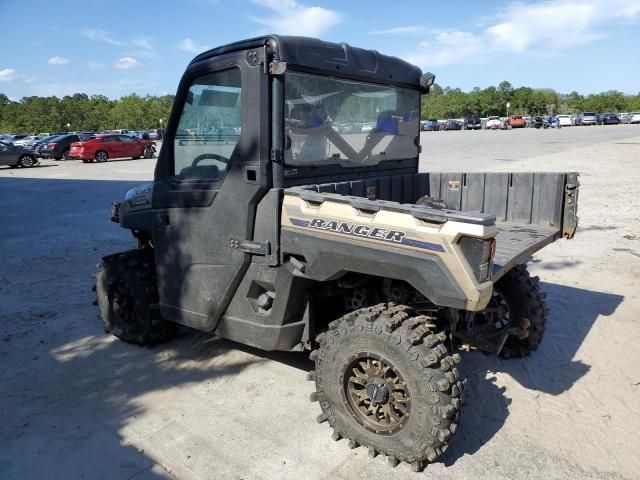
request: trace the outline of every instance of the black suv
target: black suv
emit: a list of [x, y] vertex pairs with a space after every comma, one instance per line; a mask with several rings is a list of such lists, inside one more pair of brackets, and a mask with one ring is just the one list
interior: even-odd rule
[[45, 158], [54, 158], [55, 160], [59, 160], [63, 159], [68, 160], [71, 158], [69, 156], [70, 144], [84, 140], [89, 137], [81, 134], [66, 134], [55, 138], [45, 145], [42, 146], [39, 151], [39, 155]]
[[477, 115], [472, 115], [464, 118], [464, 122], [463, 127], [464, 130], [478, 130], [482, 128], [482, 123], [480, 117]]
[[597, 125], [617, 125], [621, 123], [620, 117], [614, 113], [602, 113], [597, 116]]

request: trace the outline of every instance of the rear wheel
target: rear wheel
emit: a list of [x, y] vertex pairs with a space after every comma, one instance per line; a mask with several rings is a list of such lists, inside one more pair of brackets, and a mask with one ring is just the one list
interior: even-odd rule
[[507, 311], [509, 322], [512, 326], [524, 327], [524, 334], [508, 337], [500, 353], [504, 358], [521, 357], [527, 356], [537, 349], [543, 338], [547, 323], [549, 311], [544, 300], [546, 296], [540, 289], [538, 277], [531, 277], [525, 264], [516, 266], [504, 275], [494, 286], [494, 291]]
[[106, 162], [108, 159], [108, 154], [104, 151], [98, 151], [95, 155], [94, 160], [97, 162], [101, 162], [99, 163]]
[[146, 147], [143, 154], [145, 159], [148, 159], [153, 158], [154, 153], [152, 148], [150, 147]]
[[388, 303], [354, 311], [331, 323], [328, 331], [317, 336], [319, 348], [310, 355], [315, 362], [315, 371], [310, 373], [309, 378], [315, 380], [316, 390], [311, 397], [312, 401], [319, 401], [322, 412], [317, 421], [327, 421], [334, 430], [333, 439], [348, 438], [350, 448], [361, 446], [368, 447], [370, 455], [385, 454], [393, 467], [400, 461], [410, 462], [415, 470], [421, 470], [426, 463], [435, 461], [445, 450], [458, 425], [461, 400], [462, 385], [456, 365], [460, 360], [459, 354], [450, 355], [446, 346], [447, 336], [444, 332], [438, 332], [430, 317], [417, 315], [410, 307]]
[[126, 342], [149, 346], [167, 341], [174, 337], [177, 330], [176, 325], [163, 319], [160, 315], [156, 273], [152, 250], [132, 250], [106, 257], [98, 265], [95, 288], [101, 317], [107, 331]]
[[65, 160], [70, 160], [70, 149], [65, 149], [62, 156], [64, 159]]

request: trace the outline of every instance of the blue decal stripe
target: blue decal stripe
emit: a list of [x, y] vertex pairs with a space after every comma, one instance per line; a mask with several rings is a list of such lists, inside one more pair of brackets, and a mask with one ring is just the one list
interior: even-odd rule
[[[443, 246], [438, 244], [411, 239], [404, 238], [401, 242], [395, 242], [383, 239], [376, 239], [394, 245], [403, 245], [423, 249], [439, 252], [446, 252]], [[290, 218], [291, 224], [298, 227], [309, 227], [310, 221], [296, 218]], [[355, 238], [366, 239], [369, 237], [354, 234], [349, 232], [344, 232], [329, 230], [328, 233], [337, 233], [343, 235], [354, 237]], [[323, 231], [322, 229], [318, 229], [319, 231]]]
[[442, 245], [436, 244], [429, 242], [425, 242], [417, 240], [411, 239], [403, 239], [401, 243], [404, 245], [410, 246], [418, 248], [431, 250], [441, 252], [446, 252]]
[[294, 218], [290, 218], [291, 223], [295, 226], [304, 227], [308, 227], [310, 221], [298, 219]]

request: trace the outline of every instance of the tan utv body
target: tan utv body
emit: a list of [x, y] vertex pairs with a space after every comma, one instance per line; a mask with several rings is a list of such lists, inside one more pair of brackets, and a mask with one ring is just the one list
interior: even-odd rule
[[[426, 298], [433, 298], [435, 293], [440, 293], [444, 278], [450, 278], [459, 289], [460, 297], [441, 301], [452, 303], [465, 310], [476, 311], [486, 308], [494, 285], [490, 279], [483, 282], [476, 280], [471, 268], [458, 243], [462, 236], [491, 239], [499, 233], [495, 225], [481, 225], [452, 220], [441, 223], [434, 223], [416, 218], [410, 214], [382, 209], [374, 212], [329, 200], [319, 203], [314, 203], [292, 194], [286, 194], [283, 201], [282, 220], [283, 235], [287, 240], [288, 249], [292, 252], [313, 259], [306, 267], [304, 275], [315, 280], [324, 281], [336, 276], [338, 272], [351, 271], [388, 277], [391, 272], [390, 264], [410, 263], [413, 267], [403, 268], [393, 278], [406, 281], [414, 271], [419, 275], [421, 263], [433, 263], [441, 267], [439, 278], [423, 278], [413, 284]], [[331, 249], [339, 259], [323, 259], [323, 254], [309, 255], [306, 247], [310, 244], [324, 244], [325, 251], [329, 242], [335, 245]], [[365, 260], [365, 251], [378, 260]]]

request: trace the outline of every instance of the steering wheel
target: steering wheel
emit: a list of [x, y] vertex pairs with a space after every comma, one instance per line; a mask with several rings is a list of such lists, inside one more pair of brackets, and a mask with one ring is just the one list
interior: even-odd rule
[[193, 167], [197, 166], [200, 161], [207, 159], [212, 159], [217, 160], [225, 164], [225, 165], [229, 163], [230, 159], [218, 154], [212, 153], [206, 153], [198, 156], [192, 161], [192, 165]]

